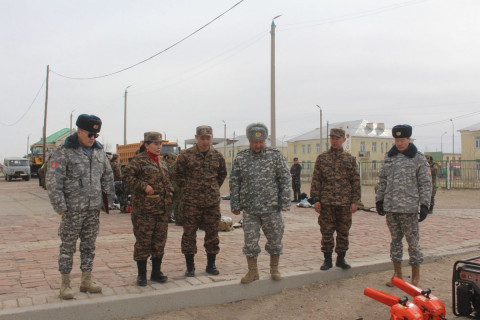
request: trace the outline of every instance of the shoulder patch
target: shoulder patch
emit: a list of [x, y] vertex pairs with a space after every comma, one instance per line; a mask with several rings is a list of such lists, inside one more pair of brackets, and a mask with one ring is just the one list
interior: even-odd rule
[[58, 166], [58, 162], [56, 160], [52, 160], [50, 164], [51, 169], [52, 168], [56, 168]]

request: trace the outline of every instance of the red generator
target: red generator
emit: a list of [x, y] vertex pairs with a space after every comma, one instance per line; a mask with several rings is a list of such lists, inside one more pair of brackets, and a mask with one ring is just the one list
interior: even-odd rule
[[453, 268], [452, 287], [452, 301], [453, 313], [457, 316], [462, 316], [480, 319], [480, 256], [477, 257], [456, 261]]

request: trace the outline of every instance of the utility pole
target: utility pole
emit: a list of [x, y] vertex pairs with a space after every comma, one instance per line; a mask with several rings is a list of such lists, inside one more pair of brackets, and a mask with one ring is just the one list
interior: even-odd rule
[[45, 163], [46, 157], [46, 136], [47, 118], [48, 100], [49, 80], [49, 65], [47, 65], [46, 85], [45, 105], [44, 116], [43, 136], [43, 163]]
[[271, 142], [271, 147], [276, 147], [276, 140], [275, 107], [275, 30], [276, 26], [274, 22], [275, 19], [281, 16], [280, 14], [272, 19], [271, 28], [271, 85], [271, 132], [270, 136]]
[[224, 157], [226, 160], [226, 147], [227, 143], [226, 134], [226, 124], [225, 120], [222, 120], [224, 124]]
[[320, 128], [319, 126], [320, 134], [320, 150], [319, 150], [321, 154], [323, 147], [322, 149], [323, 137], [323, 129], [322, 122], [323, 124], [322, 117], [322, 110], [320, 106], [318, 105], [316, 106], [319, 108], [320, 116]]
[[128, 92], [127, 89], [132, 86], [130, 85], [125, 88], [124, 99], [124, 145], [128, 144], [127, 143], [126, 134], [127, 136], [127, 96]]
[[[329, 140], [327, 137], [327, 141], [326, 145], [327, 149], [326, 149], [328, 152], [329, 148]], [[329, 129], [329, 123], [327, 120], [327, 125], [326, 130], [328, 135]]]

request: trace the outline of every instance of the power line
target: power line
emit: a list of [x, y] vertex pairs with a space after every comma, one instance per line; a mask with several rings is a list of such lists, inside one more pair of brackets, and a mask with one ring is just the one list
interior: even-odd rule
[[34, 100], [32, 102], [25, 112], [18, 120], [11, 124], [7, 124], [0, 121], [0, 125], [9, 126], [13, 126], [15, 125], [23, 119], [30, 110], [33, 105], [35, 102], [40, 92], [45, 84], [46, 80], [44, 80], [36, 95], [35, 96]]
[[240, 4], [246, 0], [241, 0], [235, 4], [230, 8], [213, 19], [201, 27], [196, 30], [185, 37], [166, 48], [150, 57], [143, 60], [130, 66], [117, 71], [102, 75], [91, 77], [76, 77], [63, 75], [51, 70], [51, 72], [61, 77], [74, 80], [89, 80], [102, 78], [114, 75], [133, 68], [150, 60], [167, 51], [181, 43], [194, 35], [211, 24], [236, 7]]
[[457, 120], [462, 118], [469, 117], [476, 114], [480, 114], [480, 111], [476, 111], [467, 114], [442, 120], [435, 121], [433, 122], [425, 123], [417, 125], [412, 125], [415, 127], [423, 127], [438, 124], [446, 122], [449, 122], [453, 120]]

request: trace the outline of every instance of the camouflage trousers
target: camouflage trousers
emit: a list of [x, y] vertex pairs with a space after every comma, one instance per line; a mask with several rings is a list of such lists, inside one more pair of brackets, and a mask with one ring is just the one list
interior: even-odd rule
[[172, 203], [167, 206], [167, 211], [170, 216], [174, 219], [177, 225], [182, 225], [183, 223], [183, 206], [181, 200], [181, 195], [180, 191], [176, 191], [178, 192], [174, 192], [174, 197], [173, 195]]
[[76, 243], [78, 238], [80, 238], [80, 253], [81, 263], [80, 268], [83, 272], [88, 271], [92, 271], [96, 245], [95, 244], [99, 229], [99, 210], [86, 210], [79, 212], [67, 212], [62, 217], [58, 232], [61, 241], [59, 258], [58, 261], [60, 274], [68, 274], [72, 271], [73, 257], [76, 250]]
[[244, 241], [243, 253], [248, 257], [257, 257], [261, 251], [259, 244], [260, 232], [260, 228], [262, 229], [267, 241], [265, 245], [265, 250], [271, 255], [279, 255], [283, 253], [283, 247], [282, 240], [284, 232], [284, 223], [282, 213], [280, 210], [279, 212], [267, 213], [243, 213], [243, 219]]
[[437, 188], [438, 187], [434, 186], [433, 185], [432, 190], [430, 204], [432, 206], [434, 206], [435, 202], [435, 197], [437, 189]]
[[[352, 215], [350, 212], [350, 206], [331, 206], [323, 205], [321, 208], [321, 212], [318, 218], [318, 224], [319, 224], [322, 237], [321, 242], [321, 251], [325, 253], [332, 253], [335, 246], [335, 253], [341, 253], [346, 252], [349, 248], [349, 233], [352, 223]], [[334, 234], [336, 231], [336, 246], [334, 240]]]
[[122, 208], [127, 205], [128, 201], [129, 189], [122, 181], [116, 181], [114, 182], [115, 188], [115, 193], [117, 197], [120, 204], [120, 208]]
[[390, 213], [386, 212], [386, 220], [392, 239], [390, 247], [390, 255], [393, 262], [401, 262], [403, 257], [403, 245], [402, 240], [405, 235], [408, 244], [409, 262], [412, 265], [420, 265], [424, 259], [419, 242], [419, 232], [418, 213]]
[[206, 253], [213, 254], [218, 254], [220, 250], [219, 245], [220, 242], [218, 234], [218, 227], [221, 217], [219, 204], [212, 207], [200, 207], [185, 205], [184, 203], [183, 210], [183, 233], [181, 245], [183, 254], [197, 254], [196, 235], [197, 230], [201, 227], [205, 231], [204, 246]]
[[294, 200], [296, 200], [300, 201], [301, 186], [301, 182], [300, 179], [297, 179], [293, 178], [292, 181], [292, 188], [294, 196]]
[[133, 232], [135, 236], [136, 240], [134, 247], [134, 254], [133, 256], [134, 260], [147, 260], [150, 256], [153, 258], [159, 258], [163, 256], [168, 232], [168, 216], [166, 212], [159, 214], [132, 212], [131, 217], [133, 228]]

